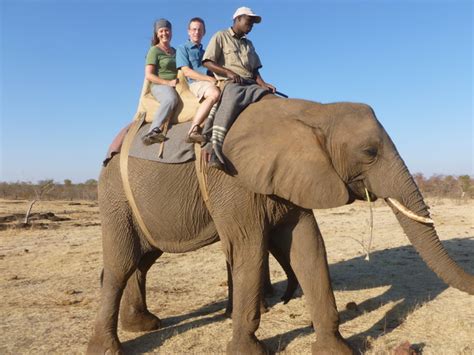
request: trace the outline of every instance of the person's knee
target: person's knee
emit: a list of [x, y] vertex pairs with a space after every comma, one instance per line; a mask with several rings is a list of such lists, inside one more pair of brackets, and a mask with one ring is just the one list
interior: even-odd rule
[[166, 100], [170, 106], [175, 107], [178, 105], [179, 99], [177, 92], [173, 88], [169, 88], [171, 89], [168, 94], [167, 96], [167, 100]]
[[208, 94], [207, 97], [211, 99], [213, 102], [214, 103], [218, 101], [220, 95], [220, 91], [219, 88], [215, 87], [210, 88], [208, 92], [206, 93]]
[[172, 106], [175, 107], [178, 105], [179, 101], [178, 95], [176, 94], [175, 94], [172, 99], [171, 102]]

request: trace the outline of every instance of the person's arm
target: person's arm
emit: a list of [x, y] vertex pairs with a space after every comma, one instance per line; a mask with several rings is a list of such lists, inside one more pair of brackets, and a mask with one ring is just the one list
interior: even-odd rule
[[215, 34], [211, 39], [208, 45], [204, 54], [202, 62], [203, 66], [219, 76], [227, 78], [236, 83], [242, 83], [242, 78], [238, 75], [232, 71], [218, 64], [219, 60], [223, 55], [222, 50], [223, 46], [222, 39], [222, 31]]
[[145, 78], [149, 81], [153, 83], [163, 85], [167, 85], [172, 87], [176, 86], [178, 82], [178, 78], [171, 80], [166, 80], [161, 78], [155, 74], [155, 65], [149, 64], [148, 63], [145, 67]]
[[199, 81], [208, 81], [214, 83], [217, 81], [214, 77], [200, 73], [194, 70], [187, 66], [181, 66], [180, 68], [183, 72], [184, 75], [188, 78]]
[[277, 92], [276, 91], [276, 88], [272, 85], [265, 82], [261, 76], [258, 69], [254, 71], [255, 78], [258, 85], [268, 90], [273, 93]]
[[213, 61], [209, 60], [205, 60], [203, 63], [203, 66], [215, 73], [221, 76], [226, 77], [232, 81], [233, 82], [237, 83], [241, 83], [242, 82], [242, 78], [238, 75], [232, 71], [224, 67], [217, 64]]
[[177, 48], [176, 55], [176, 65], [177, 69], [182, 71], [185, 77], [195, 80], [202, 81], [210, 81], [214, 83], [217, 81], [214, 78], [196, 71], [192, 69], [192, 64], [190, 60], [190, 54], [187, 49], [185, 45], [182, 45]]

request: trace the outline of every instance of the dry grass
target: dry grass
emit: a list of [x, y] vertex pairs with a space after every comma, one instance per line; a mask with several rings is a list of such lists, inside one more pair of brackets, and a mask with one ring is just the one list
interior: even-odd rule
[[[474, 354], [474, 297], [448, 287], [436, 278], [412, 249], [390, 210], [382, 203], [377, 203], [374, 212], [374, 241], [370, 263], [365, 261], [361, 246], [354, 239], [367, 238], [369, 212], [365, 205], [359, 204], [318, 212], [318, 220], [325, 239], [336, 298], [341, 316], [341, 333], [355, 346], [369, 354], [389, 353], [404, 341], [408, 341], [425, 354]], [[7, 229], [0, 232], [0, 309], [2, 316], [0, 335], [0, 354], [83, 353], [91, 333], [99, 297], [99, 277], [102, 256], [97, 205], [88, 201], [76, 206], [65, 202], [39, 202], [32, 212], [54, 212], [57, 216], [72, 218], [64, 222], [45, 221], [41, 229]], [[130, 333], [118, 331], [125, 349], [133, 353], [186, 353], [205, 354], [224, 353], [227, 341], [231, 338], [231, 321], [222, 316], [226, 300], [226, 274], [224, 260], [219, 243], [192, 253], [163, 255], [150, 270], [148, 282], [148, 302], [150, 310], [162, 318], [165, 328], [152, 333]], [[314, 338], [303, 295], [285, 305], [278, 300], [285, 287], [284, 273], [272, 258], [271, 273], [277, 294], [269, 300], [271, 308], [264, 316], [257, 334], [272, 350], [286, 354], [309, 353]], [[466, 269], [474, 274], [474, 204], [445, 200], [430, 200], [431, 210], [440, 236], [451, 255]], [[0, 205], [0, 216], [26, 212], [27, 201], [2, 201]]]

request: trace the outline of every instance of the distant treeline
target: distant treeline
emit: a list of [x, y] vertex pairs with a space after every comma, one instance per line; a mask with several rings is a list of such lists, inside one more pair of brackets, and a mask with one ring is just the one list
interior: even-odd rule
[[16, 182], [12, 183], [0, 182], [0, 198], [7, 199], [14, 199], [33, 200], [37, 199], [46, 200], [97, 200], [97, 180], [93, 179], [90, 179], [83, 183], [73, 184], [71, 180], [67, 179], [62, 183], [56, 182], [52, 180], [46, 180], [38, 181], [36, 184], [31, 182]]
[[[74, 184], [71, 180], [66, 179], [63, 183], [59, 183], [52, 180], [43, 180], [35, 184], [30, 182], [0, 183], [0, 198], [7, 199], [15, 199], [32, 200], [36, 199], [49, 200], [97, 200], [97, 180], [91, 179], [83, 183]], [[461, 199], [474, 198], [474, 179], [467, 175], [458, 176], [446, 175], [433, 175], [427, 179], [422, 173], [414, 174], [414, 179], [425, 197], [437, 197]]]
[[474, 198], [474, 179], [468, 175], [455, 176], [449, 175], [433, 175], [427, 179], [422, 173], [414, 174], [414, 178], [424, 197], [439, 197], [459, 199], [464, 198]]

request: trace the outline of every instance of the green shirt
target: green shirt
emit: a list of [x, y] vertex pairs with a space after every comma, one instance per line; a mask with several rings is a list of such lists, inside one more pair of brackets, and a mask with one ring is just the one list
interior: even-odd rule
[[[155, 66], [155, 74], [161, 78], [167, 80], [171, 80], [176, 79], [177, 75], [176, 62], [176, 58], [175, 54], [170, 55], [165, 53], [165, 52], [153, 45], [149, 50], [146, 59], [146, 65], [150, 65], [150, 64]], [[174, 52], [176, 52], [174, 49], [173, 47]]]

